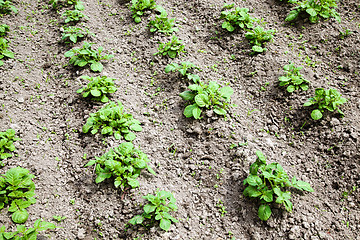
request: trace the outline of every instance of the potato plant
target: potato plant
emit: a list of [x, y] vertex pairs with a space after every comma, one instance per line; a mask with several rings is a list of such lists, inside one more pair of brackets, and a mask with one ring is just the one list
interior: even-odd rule
[[94, 101], [99, 101], [105, 103], [109, 101], [109, 100], [107, 96], [108, 94], [116, 92], [117, 90], [113, 82], [115, 79], [104, 76], [91, 77], [87, 76], [81, 76], [81, 78], [90, 81], [87, 85], [87, 86], [77, 90], [77, 93], [82, 93], [83, 98], [89, 98]]
[[294, 176], [290, 182], [287, 174], [279, 163], [274, 163], [266, 164], [266, 158], [261, 151], [256, 151], [257, 159], [250, 167], [250, 172], [248, 177], [244, 180], [243, 184], [247, 186], [243, 192], [244, 196], [259, 199], [260, 205], [258, 212], [258, 215], [261, 220], [265, 221], [269, 219], [271, 215], [271, 211], [270, 204], [274, 202], [278, 204], [283, 204], [285, 208], [288, 212], [292, 212], [293, 206], [292, 202], [290, 200], [291, 196], [291, 192], [285, 189], [292, 187], [302, 191], [314, 192], [309, 183], [297, 180]]
[[141, 18], [144, 14], [144, 11], [148, 9], [155, 9], [156, 7], [156, 5], [155, 0], [132, 0], [131, 3], [132, 3], [131, 8], [132, 16], [134, 19], [135, 23], [139, 23], [141, 22]]
[[170, 19], [167, 17], [167, 13], [164, 8], [160, 7], [162, 6], [157, 6], [157, 10], [161, 12], [157, 16], [156, 14], [155, 19], [151, 19], [148, 25], [149, 29], [150, 27], [150, 32], [155, 32], [164, 33], [165, 35], [169, 35], [173, 33], [178, 31], [178, 28], [174, 27], [175, 23], [175, 18]]
[[15, 6], [11, 5], [13, 4], [12, 1], [8, 0], [0, 0], [0, 14], [10, 14], [12, 12], [16, 14], [18, 11], [18, 10]]
[[49, 3], [50, 5], [51, 3], [52, 8], [56, 10], [61, 9], [59, 8], [70, 6], [74, 6], [75, 10], [79, 10], [80, 11], [84, 10], [84, 6], [82, 1], [78, 0], [50, 0]]
[[172, 72], [176, 72], [176, 71], [180, 73], [182, 77], [184, 77], [189, 80], [195, 82], [193, 83], [197, 83], [200, 81], [200, 77], [198, 75], [188, 72], [190, 70], [194, 69], [201, 70], [201, 69], [191, 62], [187, 61], [179, 63], [182, 65], [180, 65], [176, 63], [171, 63], [166, 66], [164, 70], [166, 74], [167, 73]]
[[7, 34], [10, 30], [9, 26], [5, 24], [1, 24], [0, 27], [0, 37], [3, 37], [7, 35]]
[[305, 91], [309, 88], [309, 85], [310, 81], [305, 79], [303, 75], [299, 71], [304, 67], [297, 67], [292, 63], [289, 64], [285, 65], [283, 69], [284, 69], [285, 73], [284, 75], [279, 77], [280, 86], [287, 86], [286, 90], [290, 93], [291, 93], [299, 89], [299, 88]]
[[[4, 132], [0, 132], [0, 159], [2, 160], [7, 158], [12, 157], [12, 154], [8, 152], [12, 152], [15, 151], [15, 147], [13, 143], [16, 141], [22, 140], [21, 139], [16, 137], [15, 135], [15, 131], [12, 129], [8, 129]], [[4, 165], [3, 164], [0, 160], [0, 166]]]
[[263, 47], [264, 44], [272, 39], [274, 34], [275, 30], [266, 30], [262, 27], [260, 26], [258, 26], [254, 28], [249, 30], [248, 31], [245, 35], [246, 39], [248, 39], [251, 45], [252, 45], [252, 49], [253, 53], [261, 53], [267, 50], [265, 47]]
[[253, 29], [254, 27], [254, 23], [258, 21], [257, 19], [250, 16], [248, 12], [249, 12], [249, 8], [244, 8], [236, 7], [234, 10], [230, 11], [225, 11], [221, 12], [221, 16], [220, 19], [225, 19], [223, 23], [222, 24], [222, 28], [223, 28], [232, 33], [235, 29], [240, 28], [244, 30]]
[[1, 59], [6, 58], [4, 57], [8, 58], [12, 58], [13, 60], [14, 56], [14, 53], [8, 50], [8, 41], [5, 39], [1, 37], [0, 36], [0, 66], [4, 65], [4, 63]]
[[87, 29], [84, 29], [72, 26], [68, 26], [67, 28], [66, 25], [63, 29], [62, 40], [66, 42], [64, 43], [70, 43], [69, 40], [73, 43], [77, 43], [79, 39], [86, 37], [88, 35], [96, 36]]
[[96, 157], [96, 160], [90, 160], [85, 166], [87, 167], [96, 164], [95, 170], [97, 177], [95, 181], [98, 183], [102, 182], [106, 179], [110, 178], [114, 178], [114, 184], [116, 188], [120, 188], [124, 192], [128, 187], [135, 188], [139, 186], [139, 181], [137, 180], [142, 170], [146, 168], [148, 171], [154, 175], [157, 175], [152, 168], [148, 164], [150, 161], [145, 153], [140, 150], [135, 148], [133, 144], [129, 142], [124, 142], [117, 147], [112, 149], [100, 157]]
[[115, 139], [120, 139], [123, 137], [128, 141], [135, 140], [136, 136], [132, 131], [139, 132], [143, 130], [138, 120], [134, 119], [132, 115], [124, 112], [124, 107], [119, 100], [117, 105], [115, 102], [110, 102], [105, 106], [95, 113], [91, 113], [85, 124], [82, 129], [84, 133], [91, 132], [91, 134], [95, 134], [99, 132], [104, 135], [114, 135]]
[[75, 24], [76, 23], [83, 19], [85, 19], [86, 20], [90, 18], [81, 12], [83, 11], [79, 10], [75, 9], [76, 10], [66, 10], [62, 15], [63, 18], [65, 18], [64, 22], [67, 23], [71, 23]]
[[57, 228], [55, 224], [48, 222], [42, 221], [41, 219], [37, 219], [39, 220], [36, 220], [33, 227], [27, 228], [23, 225], [17, 225], [17, 230], [14, 232], [6, 232], [6, 229], [4, 225], [0, 229], [0, 240], [36, 240], [39, 233], [39, 232]]
[[158, 52], [153, 55], [161, 55], [165, 56], [167, 55], [171, 58], [176, 58], [181, 52], [185, 53], [184, 49], [185, 47], [183, 43], [174, 35], [173, 35], [170, 41], [166, 43], [160, 43], [159, 47], [158, 48], [159, 52]]

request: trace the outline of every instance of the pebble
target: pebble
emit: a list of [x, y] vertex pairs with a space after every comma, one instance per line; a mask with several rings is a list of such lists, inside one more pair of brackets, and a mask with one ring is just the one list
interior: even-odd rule
[[85, 229], [81, 228], [78, 230], [77, 238], [78, 237], [80, 239], [84, 239], [85, 237], [85, 231], [86, 233]]

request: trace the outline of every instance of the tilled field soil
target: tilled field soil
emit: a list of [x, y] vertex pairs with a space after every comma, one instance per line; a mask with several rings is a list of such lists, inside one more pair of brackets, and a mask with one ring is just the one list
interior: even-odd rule
[[[53, 10], [46, 0], [12, 1], [19, 10], [19, 14], [2, 16], [0, 23], [10, 25], [9, 49], [15, 53], [15, 59], [4, 59], [4, 65], [0, 69], [0, 132], [12, 127], [22, 140], [15, 143], [16, 147], [15, 156], [3, 161], [5, 165], [0, 171], [1, 175], [11, 167], [19, 166], [29, 169], [35, 176], [37, 203], [27, 208], [30, 215], [26, 225], [31, 226], [38, 217], [54, 223], [53, 215], [67, 217], [57, 225], [62, 228], [41, 233], [42, 239], [301, 239], [359, 239], [360, 219], [360, 155], [359, 151], [360, 117], [360, 9], [359, 2], [352, 0], [340, 0], [338, 11], [342, 19], [340, 24], [334, 18], [314, 24], [303, 19], [291, 24], [283, 22], [291, 8], [290, 4], [274, 0], [260, 1], [255, 0], [235, 1], [236, 6], [249, 8], [252, 16], [264, 20], [266, 29], [277, 29], [273, 41], [267, 44], [267, 52], [250, 56], [251, 48], [242, 31], [229, 33], [221, 28], [220, 13], [225, 2], [218, 0], [181, 0], [157, 1], [177, 23], [179, 30], [176, 34], [184, 43], [186, 52], [174, 60], [155, 55], [159, 42], [167, 42], [171, 37], [149, 32], [147, 19], [155, 14], [148, 11], [140, 24], [135, 24], [132, 18], [128, 1], [104, 0], [84, 0], [85, 12], [90, 20], [76, 25], [88, 27], [95, 35], [74, 45], [79, 48], [84, 41], [95, 42], [94, 47], [103, 46], [105, 54], [114, 54], [114, 60], [104, 63], [104, 70], [99, 74], [70, 66], [63, 54], [74, 46], [61, 42], [62, 29], [64, 21], [60, 16], [67, 9]], [[117, 92], [112, 94], [111, 101], [121, 101], [129, 113], [141, 122], [143, 131], [139, 133], [133, 143], [148, 155], [157, 177], [143, 171], [140, 177], [140, 187], [123, 193], [115, 188], [112, 181], [96, 184], [94, 169], [83, 167], [87, 162], [121, 143], [113, 137], [82, 133], [82, 128], [90, 114], [101, 108], [103, 104], [84, 100], [76, 91], [87, 83], [81, 75], [97, 76], [104, 75], [116, 79]], [[259, 202], [243, 197], [243, 181], [248, 175], [250, 166], [256, 159], [255, 150], [260, 150], [268, 157], [267, 162], [279, 162], [291, 176], [310, 183], [315, 191], [311, 193], [292, 192], [293, 212], [288, 214], [282, 206], [273, 205], [273, 214], [267, 222], [260, 221], [257, 215]], [[233, 87], [232, 106], [226, 119], [208, 111], [201, 120], [188, 119], [182, 114], [186, 103], [178, 95], [189, 85], [175, 73], [165, 74], [164, 67], [171, 62], [191, 61], [203, 70], [197, 74], [205, 81], [215, 81]], [[154, 193], [157, 189], [171, 191], [177, 200], [178, 211], [172, 214], [179, 220], [166, 232], [155, 226], [149, 229], [137, 226], [125, 229], [127, 222], [134, 216], [141, 213], [145, 194]], [[318, 87], [338, 89], [348, 101], [341, 107], [346, 117], [340, 118], [338, 114], [325, 114], [323, 120], [315, 121], [310, 118], [311, 108], [302, 106]], [[300, 71], [311, 83], [309, 90], [289, 94], [277, 84], [284, 67], [289, 61], [304, 68]], [[16, 228], [6, 208], [0, 214], [0, 223], [10, 230]], [[353, 33], [342, 39], [339, 34], [349, 28]]]

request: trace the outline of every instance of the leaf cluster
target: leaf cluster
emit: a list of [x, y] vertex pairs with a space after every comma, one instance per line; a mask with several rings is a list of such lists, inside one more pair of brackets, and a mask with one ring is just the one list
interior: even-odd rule
[[292, 10], [286, 18], [285, 21], [292, 21], [297, 19], [300, 15], [300, 14], [305, 13], [309, 15], [309, 21], [312, 23], [316, 23], [319, 21], [320, 17], [327, 19], [331, 17], [334, 17], [340, 24], [341, 20], [339, 13], [336, 12], [337, 4], [337, 0], [305, 0], [301, 1], [298, 1], [294, 3], [298, 6], [296, 8]]
[[34, 195], [35, 185], [31, 179], [35, 176], [29, 173], [29, 170], [19, 167], [9, 169], [5, 174], [0, 177], [0, 210], [6, 206], [10, 206], [8, 210], [9, 212], [13, 212], [12, 216], [12, 220], [16, 223], [23, 223], [27, 220], [29, 215], [25, 209], [36, 202]]
[[18, 10], [15, 6], [12, 5], [12, 1], [8, 0], [0, 0], [0, 14], [11, 14], [9, 13], [14, 12], [15, 14], [19, 11]]
[[130, 141], [135, 140], [136, 136], [132, 131], [139, 132], [143, 130], [138, 120], [134, 119], [132, 115], [124, 112], [124, 107], [119, 100], [117, 105], [115, 102], [110, 101], [108, 104], [95, 113], [91, 113], [85, 124], [82, 129], [85, 134], [90, 131], [93, 135], [99, 132], [104, 135], [114, 135], [115, 139], [121, 139], [123, 135], [126, 141]]
[[91, 46], [95, 43], [91, 43], [85, 42], [81, 48], [74, 48], [70, 50], [65, 53], [65, 57], [70, 57], [69, 63], [75, 66], [83, 67], [89, 64], [90, 64], [90, 69], [95, 72], [100, 72], [103, 70], [103, 66], [101, 62], [99, 61], [104, 60], [108, 60], [114, 57], [113, 55], [101, 55], [102, 51], [103, 51], [103, 47], [99, 47], [97, 50], [93, 50]]
[[196, 74], [194, 74], [187, 71], [194, 69], [201, 70], [201, 69], [191, 62], [187, 61], [179, 63], [182, 65], [180, 65], [176, 63], [171, 63], [166, 66], [164, 70], [165, 72], [166, 73], [179, 71], [178, 72], [182, 75], [180, 76], [184, 77], [189, 80], [195, 82], [193, 83], [197, 83], [200, 81], [200, 77]]
[[63, 18], [65, 18], [64, 22], [67, 23], [74, 23], [78, 22], [82, 19], [89, 19], [83, 12], [82, 14], [82, 10], [74, 9], [76, 10], [66, 10], [62, 15]]
[[150, 32], [157, 32], [155, 31], [169, 35], [173, 33], [178, 31], [178, 28], [174, 27], [175, 23], [175, 18], [168, 19], [170, 18], [167, 17], [167, 13], [163, 7], [159, 6], [158, 5], [156, 9], [159, 10], [160, 14], [156, 15], [154, 20], [151, 19], [148, 25], [150, 29]]
[[162, 230], [168, 231], [173, 221], [175, 223], [179, 221], [172, 216], [168, 213], [172, 211], [177, 211], [178, 208], [176, 204], [176, 200], [171, 192], [163, 191], [158, 191], [155, 196], [151, 194], [142, 197], [150, 202], [143, 207], [144, 213], [140, 215], [137, 215], [128, 222], [133, 225], [139, 224], [143, 224], [143, 222], [147, 219], [151, 220], [148, 226], [152, 226], [155, 221], [160, 221], [159, 225]]
[[274, 34], [275, 30], [269, 29], [271, 30], [266, 30], [262, 27], [260, 26], [258, 26], [254, 28], [249, 30], [245, 34], [246, 40], [247, 38], [252, 46], [252, 49], [253, 53], [261, 53], [267, 50], [265, 47], [263, 47], [264, 44], [272, 39]]
[[215, 113], [219, 115], [225, 115], [228, 108], [229, 103], [232, 93], [233, 95], [233, 90], [230, 86], [222, 87], [214, 81], [209, 82], [209, 84], [206, 84], [200, 81], [198, 84], [193, 84], [187, 87], [191, 89], [180, 93], [180, 97], [185, 100], [191, 103], [184, 110], [184, 115], [188, 118], [193, 117], [196, 119], [201, 119], [202, 107], [207, 109], [212, 108]]
[[266, 158], [261, 151], [256, 151], [257, 159], [250, 167], [250, 175], [243, 181], [244, 185], [248, 185], [243, 192], [244, 196], [259, 199], [261, 204], [258, 211], [259, 218], [264, 221], [268, 220], [271, 215], [270, 203], [274, 201], [278, 204], [283, 204], [285, 208], [288, 212], [292, 212], [293, 206], [292, 202], [290, 200], [291, 196], [291, 192], [285, 190], [285, 188], [292, 187], [302, 191], [307, 191], [311, 192], [315, 191], [311, 187], [309, 183], [297, 180], [294, 176], [291, 181], [281, 165], [277, 163], [266, 164]]
[[84, 10], [84, 6], [82, 1], [78, 0], [50, 0], [49, 3], [50, 4], [51, 4], [53, 9], [57, 10], [63, 7], [72, 6], [74, 6], [75, 10], [80, 10], [80, 11]]
[[340, 115], [343, 116], [344, 114], [339, 108], [339, 106], [347, 102], [347, 99], [343, 98], [341, 94], [335, 89], [330, 89], [326, 90], [323, 88], [317, 88], [315, 91], [315, 96], [308, 99], [308, 101], [303, 105], [305, 106], [309, 106], [314, 105], [316, 109], [313, 110], [311, 114], [312, 119], [317, 120], [321, 119], [323, 115], [322, 114], [325, 110], [325, 109], [332, 112], [336, 110], [337, 110]]
[[92, 160], [88, 162], [85, 166], [91, 166], [96, 164], [95, 170], [97, 175], [96, 182], [97, 183], [103, 182], [106, 179], [115, 177], [114, 184], [116, 188], [120, 187], [123, 192], [129, 185], [131, 188], [135, 188], [139, 186], [139, 182], [137, 179], [140, 174], [142, 170], [146, 168], [152, 174], [157, 175], [154, 171], [148, 164], [150, 161], [145, 153], [138, 149], [134, 148], [134, 145], [130, 142], [125, 142], [120, 144], [117, 148], [111, 149], [100, 157], [96, 157], [96, 160]]
[[158, 52], [153, 55], [161, 55], [166, 56], [167, 54], [170, 58], [174, 58], [178, 56], [181, 52], [185, 53], [184, 49], [185, 47], [183, 43], [174, 35], [173, 35], [170, 41], [166, 43], [160, 43], [158, 50], [160, 52]]
[[8, 151], [12, 152], [15, 150], [14, 141], [22, 140], [19, 138], [15, 137], [15, 130], [11, 129], [8, 129], [4, 132], [0, 132], [0, 159], [5, 159], [13, 156], [11, 155], [13, 154], [6, 152]]
[[1, 24], [0, 27], [0, 37], [3, 37], [7, 35], [7, 34], [10, 30], [9, 26], [5, 24]]
[[224, 19], [226, 20], [222, 23], [222, 27], [230, 32], [232, 32], [239, 27], [240, 28], [244, 30], [253, 29], [254, 27], [254, 23], [258, 21], [258, 19], [251, 17], [248, 12], [249, 12], [249, 8], [244, 8], [236, 7], [234, 10], [230, 11], [225, 11], [221, 12], [221, 16], [220, 19]]
[[287, 86], [287, 90], [290, 94], [291, 93], [300, 88], [304, 91], [306, 91], [309, 87], [309, 85], [310, 81], [304, 78], [304, 77], [300, 72], [300, 70], [304, 67], [298, 67], [294, 66], [294, 64], [290, 62], [291, 63], [284, 66], [285, 75], [279, 77], [280, 84], [278, 85], [283, 86]]
[[23, 225], [17, 225], [17, 231], [13, 232], [6, 232], [5, 226], [0, 227], [0, 240], [36, 240], [39, 233], [39, 232], [57, 228], [54, 224], [49, 222], [41, 221], [41, 219], [39, 219], [35, 221], [34, 226], [35, 227], [27, 228]]
[[130, 9], [132, 12], [132, 16], [134, 19], [135, 23], [140, 23], [141, 21], [141, 16], [143, 16], [145, 10], [150, 9], [155, 9], [156, 7], [156, 5], [155, 0], [132, 0], [132, 4]]
[[1, 67], [4, 63], [1, 59], [5, 58], [3, 57], [14, 58], [14, 53], [8, 50], [8, 41], [5, 39], [1, 37], [0, 38], [0, 65]]
[[104, 76], [91, 77], [87, 76], [81, 76], [81, 78], [91, 81], [87, 84], [87, 86], [77, 90], [77, 93], [81, 93], [84, 98], [90, 97], [92, 99], [90, 100], [99, 101], [105, 103], [109, 101], [107, 94], [113, 93], [117, 91], [117, 89], [114, 84], [113, 80], [115, 80], [115, 79]]
[[93, 36], [95, 35], [88, 30], [89, 29], [84, 29], [72, 26], [67, 26], [69, 27], [64, 27], [64, 31], [62, 35], [62, 40], [66, 42], [67, 43], [69, 43], [68, 39], [69, 40], [74, 43], [78, 43], [77, 42], [79, 38], [83, 38], [88, 35], [93, 35]]

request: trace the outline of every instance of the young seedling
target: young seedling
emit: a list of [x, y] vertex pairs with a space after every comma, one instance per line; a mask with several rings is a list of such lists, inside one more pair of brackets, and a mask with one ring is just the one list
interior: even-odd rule
[[248, 31], [245, 35], [246, 39], [248, 39], [249, 40], [251, 45], [252, 45], [252, 49], [253, 53], [261, 53], [267, 50], [267, 49], [263, 47], [264, 44], [272, 39], [274, 34], [275, 30], [264, 30], [264, 28], [260, 26], [258, 26], [254, 28], [249, 30]]
[[354, 33], [352, 31], [348, 29], [344, 29], [344, 32], [340, 31], [339, 36], [339, 38], [343, 40], [344, 39]]
[[0, 65], [1, 67], [4, 63], [1, 59], [3, 59], [5, 57], [10, 58], [14, 58], [14, 53], [6, 49], [8, 49], [8, 41], [5, 39], [0, 37]]
[[108, 104], [95, 113], [91, 113], [86, 123], [83, 127], [83, 132], [86, 133], [90, 131], [92, 135], [100, 132], [104, 135], [114, 135], [115, 139], [121, 139], [123, 135], [126, 141], [130, 141], [134, 140], [137, 136], [130, 130], [137, 132], [143, 131], [139, 121], [133, 118], [133, 116], [124, 112], [124, 108], [120, 101], [118, 101], [118, 104], [110, 101]]
[[9, 26], [5, 24], [1, 24], [3, 25], [0, 25], [0, 37], [3, 37], [7, 35], [7, 34], [10, 30]]
[[[136, 216], [132, 218], [129, 222], [131, 225], [141, 224], [146, 227], [153, 226], [155, 222], [160, 220], [159, 227], [164, 230], [168, 231], [173, 221], [175, 223], [179, 221], [172, 216], [168, 213], [172, 211], [177, 211], [178, 208], [176, 204], [176, 200], [171, 192], [163, 191], [158, 191], [155, 196], [151, 194], [142, 197], [150, 202], [143, 207], [144, 213]], [[143, 222], [149, 218], [150, 223], [144, 225]]]
[[91, 45], [95, 44], [93, 43], [84, 42], [82, 48], [74, 48], [69, 51], [65, 53], [65, 57], [69, 57], [71, 58], [69, 62], [69, 63], [74, 65], [75, 66], [83, 67], [89, 64], [90, 64], [90, 69], [95, 72], [100, 72], [103, 70], [103, 66], [101, 62], [99, 61], [104, 60], [108, 60], [114, 57], [113, 55], [101, 55], [102, 51], [103, 51], [103, 47], [99, 47], [97, 51], [92, 49]]
[[96, 36], [87, 29], [84, 30], [84, 29], [72, 26], [68, 26], [70, 27], [64, 27], [64, 31], [62, 35], [62, 40], [66, 42], [64, 43], [71, 43], [67, 40], [69, 40], [74, 43], [77, 43], [78, 40], [87, 36], [88, 35]]
[[54, 224], [49, 222], [41, 221], [41, 219], [39, 219], [35, 221], [34, 226], [35, 227], [30, 228], [26, 228], [25, 225], [17, 225], [17, 231], [13, 232], [6, 232], [6, 229], [4, 225], [0, 229], [0, 239], [3, 240], [36, 240], [39, 233], [39, 232], [57, 228]]
[[16, 223], [22, 224], [27, 220], [29, 215], [25, 209], [36, 202], [34, 195], [35, 185], [31, 179], [35, 176], [31, 174], [29, 174], [29, 170], [18, 167], [10, 169], [4, 174], [0, 177], [0, 210], [6, 206], [10, 206], [8, 211], [13, 213], [12, 216], [12, 220]]
[[158, 48], [159, 52], [158, 52], [153, 55], [158, 55], [160, 54], [164, 56], [167, 55], [171, 58], [174, 58], [178, 56], [181, 52], [185, 53], [184, 49], [185, 47], [183, 43], [174, 35], [173, 35], [171, 40], [169, 41], [171, 42], [164, 43], [160, 43], [159, 47]]
[[[15, 152], [15, 147], [13, 143], [16, 141], [22, 140], [21, 139], [16, 137], [15, 135], [15, 131], [12, 129], [7, 129], [6, 132], [0, 132], [0, 159], [2, 160], [7, 158], [12, 157], [12, 154], [7, 151], [13, 152], [14, 150]], [[3, 166], [3, 164], [0, 160], [0, 166]]]
[[310, 81], [305, 79], [303, 75], [299, 71], [304, 67], [298, 67], [294, 66], [294, 64], [290, 62], [290, 64], [284, 66], [285, 75], [279, 77], [280, 84], [278, 85], [283, 86], [287, 86], [287, 90], [290, 94], [291, 93], [300, 88], [304, 91], [308, 90]]
[[155, 20], [150, 20], [148, 27], [150, 28], [150, 32], [157, 32], [155, 31], [169, 35], [173, 33], [173, 32], [177, 32], [178, 30], [179, 29], [174, 27], [175, 23], [175, 18], [170, 19], [167, 17], [167, 13], [163, 7], [159, 6], [158, 5], [156, 9], [161, 13], [155, 17]]
[[253, 198], [257, 198], [260, 202], [260, 206], [258, 211], [258, 215], [261, 220], [265, 221], [269, 219], [271, 215], [271, 211], [270, 204], [275, 201], [278, 204], [284, 204], [285, 208], [288, 212], [292, 212], [293, 206], [292, 202], [290, 200], [291, 196], [291, 192], [284, 190], [287, 188], [292, 187], [302, 191], [314, 192], [309, 183], [297, 180], [294, 176], [290, 182], [287, 174], [279, 163], [274, 163], [266, 164], [266, 158], [261, 151], [256, 151], [257, 159], [250, 167], [250, 174], [244, 181], [244, 185], [248, 185], [243, 192], [244, 196]]
[[58, 222], [60, 222], [66, 219], [68, 217], [64, 216], [60, 216], [54, 215], [53, 218], [55, 220]]
[[15, 14], [19, 11], [18, 10], [15, 6], [12, 5], [12, 1], [8, 0], [0, 0], [0, 14], [11, 14], [9, 13], [14, 12]]
[[74, 24], [78, 22], [84, 18], [85, 20], [90, 19], [84, 14], [83, 14], [81, 10], [74, 9], [76, 10], [66, 10], [62, 15], [63, 18], [65, 18], [64, 22], [67, 23], [72, 23]]
[[124, 192], [128, 187], [135, 188], [139, 187], [139, 181], [137, 180], [142, 170], [146, 168], [148, 171], [154, 175], [157, 175], [152, 168], [148, 164], [150, 161], [145, 153], [138, 149], [134, 148], [133, 144], [129, 142], [125, 142], [120, 144], [117, 148], [112, 149], [100, 157], [96, 157], [96, 160], [91, 160], [84, 166], [87, 167], [96, 164], [95, 170], [97, 177], [95, 181], [97, 183], [103, 182], [106, 179], [110, 178], [114, 178], [114, 184], [116, 188], [120, 188]]
[[190, 73], [187, 71], [194, 69], [201, 70], [201, 69], [191, 62], [187, 61], [183, 62], [180, 65], [176, 63], [171, 63], [166, 66], [164, 70], [165, 72], [166, 73], [178, 71], [181, 75], [181, 76], [186, 78], [189, 80], [195, 82], [193, 83], [197, 83], [200, 81], [200, 77], [198, 75]]
[[63, 7], [69, 6], [70, 5], [74, 6], [75, 10], [79, 10], [80, 11], [84, 10], [84, 6], [82, 1], [78, 0], [50, 0], [49, 3], [50, 4], [51, 4], [53, 9], [57, 10]]
[[312, 23], [316, 23], [319, 21], [320, 17], [327, 19], [331, 17], [334, 17], [340, 24], [341, 20], [339, 13], [337, 13], [335, 9], [337, 8], [337, 0], [301, 0], [303, 1], [298, 1], [294, 3], [298, 5], [294, 10], [290, 11], [289, 15], [286, 17], [285, 21], [291, 21], [295, 20], [303, 13], [305, 13], [309, 15], [309, 21]]
[[156, 7], [156, 5], [155, 0], [132, 0], [132, 4], [131, 9], [133, 15], [132, 16], [134, 19], [135, 23], [140, 23], [141, 21], [141, 16], [143, 16], [145, 10], [150, 9], [155, 9]]
[[228, 108], [231, 96], [233, 93], [233, 89], [229, 86], [220, 88], [222, 87], [214, 81], [210, 81], [208, 85], [200, 81], [198, 84], [194, 84], [189, 86], [190, 91], [185, 91], [179, 95], [185, 100], [190, 102], [190, 105], [187, 106], [184, 111], [184, 115], [188, 118], [193, 117], [196, 119], [201, 119], [202, 107], [207, 109], [211, 108], [216, 114], [221, 115], [226, 115], [226, 111]]
[[254, 23], [258, 21], [257, 19], [250, 16], [248, 12], [249, 10], [248, 8], [244, 8], [236, 7], [234, 10], [230, 11], [225, 11], [221, 12], [221, 16], [220, 19], [224, 19], [226, 20], [222, 23], [222, 27], [230, 32], [232, 32], [239, 27], [244, 30], [253, 29], [254, 27]]
[[90, 97], [89, 98], [94, 101], [99, 101], [105, 103], [109, 101], [108, 97], [107, 96], [108, 94], [116, 92], [117, 90], [113, 82], [115, 79], [104, 76], [92, 77], [86, 76], [82, 76], [80, 77], [84, 79], [90, 81], [87, 85], [87, 86], [77, 90], [77, 93], [81, 93], [84, 98]]
[[326, 90], [322, 88], [317, 88], [315, 91], [315, 96], [311, 98], [309, 98], [307, 102], [303, 105], [306, 106], [310, 106], [315, 105], [316, 110], [315, 108], [312, 112], [311, 115], [312, 119], [317, 120], [321, 119], [324, 115], [322, 114], [325, 110], [325, 109], [332, 112], [336, 110], [337, 110], [340, 115], [344, 117], [344, 113], [339, 109], [339, 106], [347, 102], [347, 99], [343, 98], [341, 94], [335, 89], [332, 89]]

